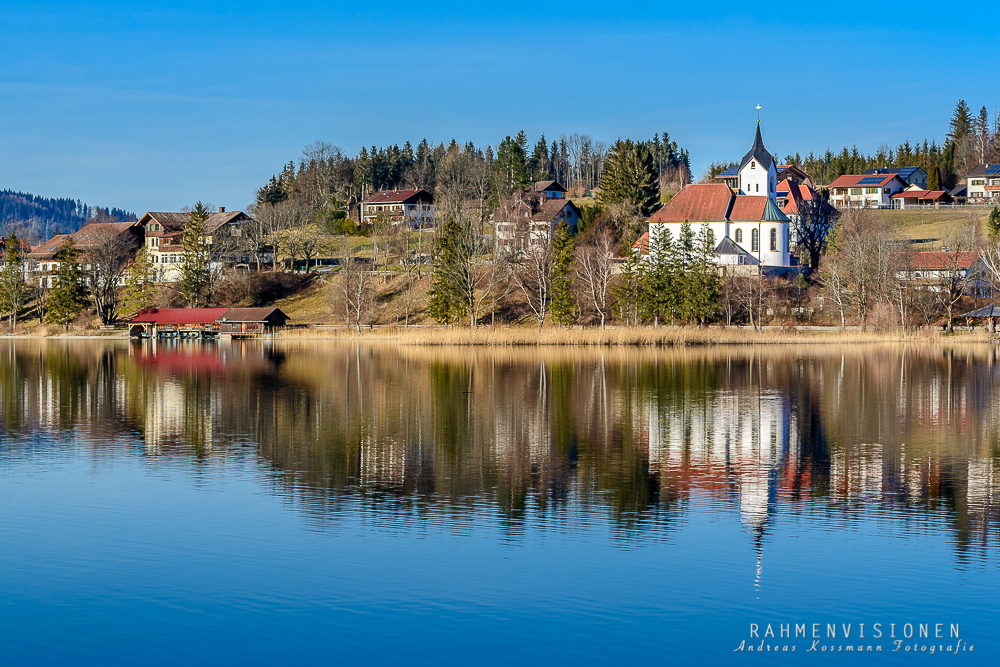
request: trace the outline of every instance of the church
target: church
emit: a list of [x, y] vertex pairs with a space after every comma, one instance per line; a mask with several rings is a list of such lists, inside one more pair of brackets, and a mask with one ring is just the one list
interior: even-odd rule
[[649, 239], [653, 240], [666, 229], [677, 239], [684, 222], [688, 222], [696, 234], [706, 225], [717, 244], [715, 252], [719, 265], [741, 265], [767, 267], [789, 267], [791, 263], [789, 245], [791, 220], [782, 212], [777, 200], [779, 182], [775, 158], [765, 149], [758, 120], [754, 143], [741, 161], [739, 167], [726, 174], [725, 183], [689, 184], [649, 218]]

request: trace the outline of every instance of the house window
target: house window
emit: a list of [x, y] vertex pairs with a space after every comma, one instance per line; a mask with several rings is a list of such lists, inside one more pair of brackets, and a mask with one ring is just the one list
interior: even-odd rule
[[760, 183], [756, 184], [756, 192], [759, 192], [759, 184]]
[[770, 231], [770, 249], [772, 252], [777, 251], [777, 229], [773, 228]]
[[862, 189], [860, 188], [851, 188], [850, 190], [850, 194], [853, 195], [861, 195], [862, 193]]
[[755, 169], [756, 164], [755, 163], [754, 161], [751, 161], [751, 169]]
[[742, 229], [737, 229], [735, 232], [735, 240], [738, 244], [743, 242], [743, 234]]
[[759, 237], [759, 229], [753, 229], [751, 233], [751, 250], [754, 252], [759, 252], [760, 248]]

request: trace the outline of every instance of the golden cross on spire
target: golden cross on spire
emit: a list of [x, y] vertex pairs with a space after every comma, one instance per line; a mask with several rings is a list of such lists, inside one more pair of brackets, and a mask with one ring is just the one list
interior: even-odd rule
[[755, 107], [757, 111], [757, 119], [759, 123], [760, 117], [760, 110], [763, 108], [759, 104]]

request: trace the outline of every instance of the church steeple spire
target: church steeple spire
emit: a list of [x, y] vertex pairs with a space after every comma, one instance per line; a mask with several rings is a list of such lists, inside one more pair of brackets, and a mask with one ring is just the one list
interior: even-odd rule
[[757, 123], [756, 132], [753, 147], [753, 149], [764, 149], [764, 144], [762, 138], [760, 127], [760, 121], [758, 118]]

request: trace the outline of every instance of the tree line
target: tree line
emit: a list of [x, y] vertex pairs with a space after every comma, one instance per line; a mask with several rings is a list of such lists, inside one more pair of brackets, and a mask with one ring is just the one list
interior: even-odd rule
[[137, 220], [136, 214], [118, 208], [92, 207], [79, 199], [59, 198], [48, 198], [11, 190], [1, 190], [0, 195], [0, 233], [7, 235], [14, 233], [21, 237], [35, 242], [48, 239], [57, 234], [72, 233], [91, 221], [132, 221]]

